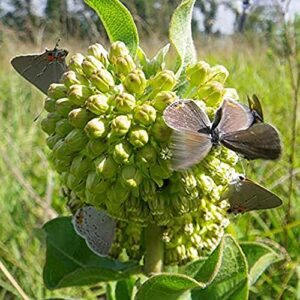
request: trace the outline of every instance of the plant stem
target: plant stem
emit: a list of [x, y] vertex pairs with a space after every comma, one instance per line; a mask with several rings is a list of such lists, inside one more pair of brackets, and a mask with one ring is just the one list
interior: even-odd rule
[[149, 276], [150, 274], [155, 273], [159, 273], [162, 271], [163, 263], [164, 249], [162, 239], [162, 228], [158, 226], [155, 224], [149, 224], [147, 228], [145, 230], [145, 241], [146, 251], [145, 256], [144, 273]]

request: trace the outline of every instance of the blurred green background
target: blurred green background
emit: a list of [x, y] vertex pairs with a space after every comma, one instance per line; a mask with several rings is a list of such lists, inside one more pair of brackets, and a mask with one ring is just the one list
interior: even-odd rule
[[[68, 214], [57, 174], [51, 169], [47, 160], [48, 151], [45, 144], [45, 136], [40, 127], [40, 119], [33, 121], [43, 108], [44, 96], [17, 74], [10, 65], [10, 59], [18, 54], [43, 51], [45, 47], [52, 48], [60, 37], [62, 47], [68, 49], [71, 55], [79, 51], [85, 53], [89, 43], [98, 42], [108, 46], [108, 41], [103, 27], [95, 14], [80, 0], [39, 0], [7, 0], [0, 2], [0, 209], [0, 299], [44, 299], [64, 296], [77, 299], [102, 299], [102, 286], [63, 289], [56, 291], [46, 290], [43, 285], [42, 274], [45, 247], [39, 228], [57, 214]], [[236, 87], [242, 102], [246, 103], [247, 95], [257, 94], [262, 102], [266, 121], [276, 126], [281, 134], [284, 150], [280, 160], [273, 162], [258, 161], [250, 163], [246, 168], [248, 177], [269, 188], [283, 199], [283, 207], [263, 212], [254, 212], [233, 218], [228, 232], [243, 241], [266, 239], [279, 244], [286, 260], [269, 268], [251, 290], [250, 299], [300, 299], [300, 142], [299, 131], [295, 130], [295, 113], [300, 113], [294, 109], [299, 96], [300, 76], [300, 17], [296, 17], [300, 9], [300, 1], [239, 1], [197, 0], [193, 22], [193, 31], [199, 59], [204, 60], [211, 64], [223, 64], [231, 73], [226, 87]], [[180, 1], [162, 0], [129, 0], [123, 2], [132, 13], [140, 34], [142, 48], [150, 56], [167, 43], [167, 30], [172, 12]], [[291, 168], [291, 154], [295, 160]], [[293, 185], [291, 190], [291, 174], [293, 174]], [[175, 59], [171, 55], [170, 64]]]

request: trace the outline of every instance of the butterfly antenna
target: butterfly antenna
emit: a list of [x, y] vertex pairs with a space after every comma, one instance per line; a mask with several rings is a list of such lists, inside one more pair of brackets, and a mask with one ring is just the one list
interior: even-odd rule
[[55, 49], [59, 47], [59, 44], [61, 40], [61, 38], [58, 38], [58, 39], [55, 45]]

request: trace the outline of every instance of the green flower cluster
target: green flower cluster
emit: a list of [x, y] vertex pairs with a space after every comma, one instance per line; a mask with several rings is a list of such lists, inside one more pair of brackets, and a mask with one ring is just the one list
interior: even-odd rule
[[[87, 55], [75, 54], [69, 62], [69, 71], [64, 74], [60, 84], [51, 84], [44, 107], [48, 114], [41, 124], [44, 131], [48, 134], [47, 143], [51, 151], [50, 158], [55, 169], [60, 173], [64, 185], [71, 191], [73, 200], [80, 206], [86, 203], [105, 210], [119, 222], [114, 243], [111, 252], [112, 256], [117, 257], [126, 250], [128, 256], [133, 259], [140, 259], [144, 254], [142, 246], [143, 228], [151, 222], [164, 227], [163, 238], [165, 245], [165, 264], [181, 264], [201, 256], [215, 247], [228, 223], [225, 206], [219, 199], [224, 188], [235, 174], [234, 167], [238, 157], [232, 152], [223, 148], [214, 149], [202, 162], [191, 169], [183, 172], [172, 171], [170, 167], [171, 154], [169, 148], [171, 131], [164, 122], [162, 115], [166, 106], [178, 99], [176, 87], [180, 84], [171, 70], [162, 69], [147, 77], [138, 63], [131, 57], [127, 48], [122, 42], [114, 42], [108, 53], [99, 43], [89, 47]], [[188, 83], [184, 97], [198, 99], [197, 103], [209, 113], [214, 111], [224, 96], [237, 97], [234, 89], [226, 89], [223, 85], [229, 73], [223, 66], [210, 67], [207, 63], [201, 61], [186, 68], [186, 79]]]

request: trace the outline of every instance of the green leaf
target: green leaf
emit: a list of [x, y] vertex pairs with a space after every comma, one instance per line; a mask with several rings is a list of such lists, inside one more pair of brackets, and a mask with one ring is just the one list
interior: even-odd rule
[[100, 18], [105, 28], [109, 38], [111, 42], [118, 41], [123, 41], [129, 49], [132, 56], [135, 57], [137, 49], [139, 42], [138, 32], [132, 17], [130, 13], [124, 5], [120, 1], [116, 0], [84, 0], [90, 7], [94, 9]]
[[192, 13], [195, 1], [196, 0], [183, 0], [174, 12], [171, 20], [169, 32], [169, 38], [171, 43], [174, 47], [177, 54], [177, 62], [175, 70], [177, 78], [179, 78], [182, 71], [187, 64], [196, 62], [196, 52], [193, 41], [192, 36], [191, 22], [192, 18]]
[[61, 217], [52, 220], [45, 224], [43, 228], [47, 235], [46, 242], [47, 251], [46, 256], [46, 261], [43, 272], [44, 283], [48, 289], [55, 289], [63, 287], [86, 285], [94, 284], [98, 282], [117, 280], [125, 278], [131, 272], [137, 270], [137, 265], [133, 263], [123, 263], [108, 258], [96, 256], [87, 246], [85, 240], [77, 235], [72, 226], [70, 217]]
[[272, 264], [281, 260], [283, 258], [278, 254], [274, 250], [267, 246], [262, 243], [254, 242], [244, 242], [240, 244], [240, 245], [247, 259], [249, 268], [249, 285], [253, 285], [264, 271]]
[[220, 244], [214, 252], [201, 267], [199, 271], [194, 278], [203, 282], [207, 281], [208, 285], [205, 289], [195, 289], [191, 291], [192, 299], [195, 300], [201, 299], [218, 300], [224, 300], [228, 299], [233, 300], [239, 300], [248, 299], [248, 288], [247, 261], [241, 249], [235, 240], [230, 235], [225, 235]]
[[129, 277], [129, 278], [125, 280], [121, 280], [117, 282], [115, 291], [116, 299], [129, 300], [131, 300], [131, 298], [133, 290], [135, 284], [135, 280], [133, 277]]
[[192, 278], [185, 275], [179, 274], [172, 274], [164, 273], [152, 277], [149, 279], [141, 286], [136, 295], [135, 300], [148, 300], [159, 299], [170, 300], [177, 299], [190, 290], [196, 287], [203, 288], [204, 284], [198, 282]]

